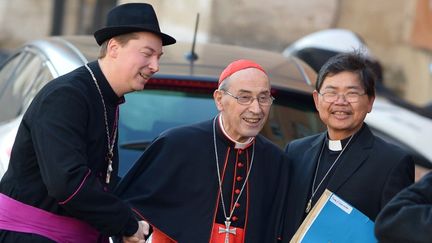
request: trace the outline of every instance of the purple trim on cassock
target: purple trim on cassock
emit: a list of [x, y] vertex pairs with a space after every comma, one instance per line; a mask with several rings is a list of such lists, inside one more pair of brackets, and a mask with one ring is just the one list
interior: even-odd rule
[[[74, 242], [91, 243], [98, 242], [99, 232], [88, 224], [84, 222], [70, 217], [60, 216], [20, 202], [0, 193], [0, 229], [17, 232], [37, 234], [58, 242]], [[105, 242], [109, 242], [107, 238]]]
[[83, 180], [80, 184], [76, 191], [70, 196], [65, 200], [61, 202], [58, 203], [61, 205], [63, 205], [70, 201], [78, 192], [82, 187], [88, 176], [89, 176], [91, 172], [90, 168]]

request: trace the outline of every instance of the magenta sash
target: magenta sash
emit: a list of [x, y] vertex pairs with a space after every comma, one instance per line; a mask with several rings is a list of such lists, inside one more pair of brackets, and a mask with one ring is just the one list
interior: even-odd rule
[[56, 215], [38, 208], [20, 202], [0, 193], [0, 229], [18, 232], [37, 234], [58, 242], [74, 242], [93, 243], [98, 241], [99, 232], [86, 223], [76, 219], [68, 217]]

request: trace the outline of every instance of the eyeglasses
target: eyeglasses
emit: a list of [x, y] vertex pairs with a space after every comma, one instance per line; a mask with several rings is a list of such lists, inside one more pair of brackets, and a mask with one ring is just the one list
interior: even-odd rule
[[257, 97], [253, 97], [249, 95], [245, 95], [237, 96], [234, 95], [228, 91], [222, 90], [225, 94], [227, 94], [232, 97], [236, 99], [239, 104], [244, 105], [251, 105], [256, 98], [258, 102], [260, 105], [268, 106], [272, 104], [275, 98], [270, 95], [260, 95]]
[[338, 100], [341, 95], [344, 99], [345, 100], [350, 103], [354, 103], [359, 102], [361, 96], [365, 95], [367, 93], [350, 92], [343, 94], [333, 93], [335, 92], [320, 93], [318, 92], [323, 98], [325, 102], [332, 103]]

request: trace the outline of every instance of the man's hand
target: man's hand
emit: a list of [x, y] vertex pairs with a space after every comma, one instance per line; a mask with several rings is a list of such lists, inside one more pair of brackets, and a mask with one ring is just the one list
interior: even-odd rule
[[147, 236], [149, 233], [149, 228], [150, 228], [149, 224], [145, 221], [140, 221], [139, 220], [138, 225], [139, 226], [137, 232], [133, 235], [129, 237], [123, 237], [123, 242], [126, 243], [145, 243], [145, 239], [144, 236]]

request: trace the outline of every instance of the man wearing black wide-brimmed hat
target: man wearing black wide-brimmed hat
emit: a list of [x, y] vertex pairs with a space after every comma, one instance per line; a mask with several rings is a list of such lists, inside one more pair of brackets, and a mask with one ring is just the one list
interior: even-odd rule
[[34, 99], [25, 114], [19, 128], [11, 154], [9, 167], [0, 184], [0, 242], [108, 242], [108, 236], [120, 236], [126, 242], [144, 242], [144, 234], [148, 233], [148, 224], [142, 221], [138, 222], [128, 205], [110, 192], [119, 180], [117, 173], [118, 167], [117, 130], [119, 105], [123, 103], [125, 94], [137, 90], [142, 90], [151, 76], [159, 70], [159, 59], [162, 54], [162, 46], [176, 43], [175, 39], [161, 32], [156, 15], [151, 5], [142, 3], [122, 4], [109, 12], [106, 26], [94, 33], [95, 39], [101, 47], [100, 56], [98, 60], [85, 65], [48, 83]]

